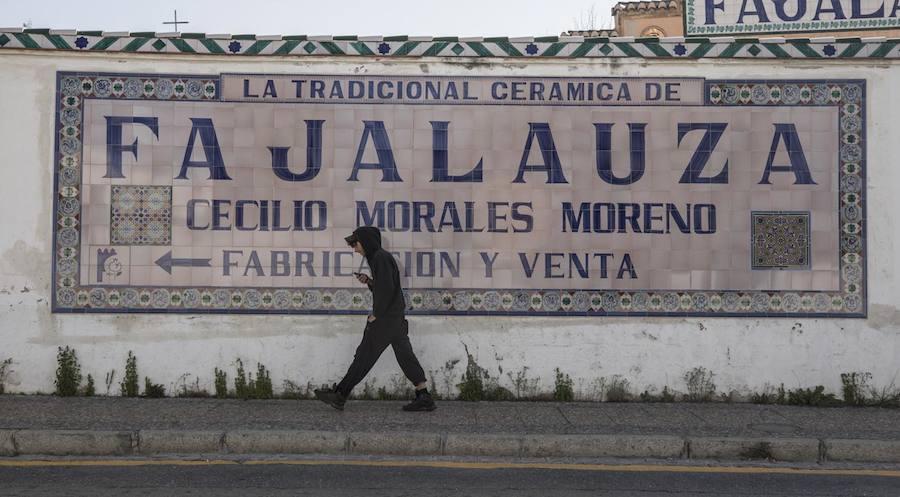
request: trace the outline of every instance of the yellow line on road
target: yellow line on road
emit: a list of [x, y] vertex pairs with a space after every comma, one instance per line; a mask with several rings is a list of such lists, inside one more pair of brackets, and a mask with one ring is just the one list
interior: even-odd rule
[[156, 466], [258, 465], [335, 466], [410, 467], [486, 470], [511, 469], [571, 470], [578, 471], [635, 472], [712, 473], [749, 474], [828, 475], [847, 476], [874, 476], [900, 478], [900, 470], [791, 468], [777, 467], [723, 466], [660, 465], [646, 464], [611, 464], [480, 462], [399, 460], [297, 460], [225, 460], [219, 459], [201, 460], [161, 459], [142, 460], [138, 459], [24, 460], [5, 459], [0, 461], [0, 467], [67, 467], [90, 466], [123, 467]]
[[883, 476], [900, 478], [900, 470], [830, 469], [815, 469], [759, 467], [701, 466], [674, 465], [626, 464], [621, 465], [611, 464], [523, 463], [491, 462], [418, 461], [407, 461], [325, 460], [277, 460], [271, 461], [253, 460], [243, 462], [249, 465], [281, 464], [286, 465], [335, 465], [397, 467], [419, 467], [492, 470], [497, 469], [535, 469], [618, 472], [656, 472], [766, 474], [827, 475], [870, 476]]
[[150, 460], [129, 459], [121, 460], [115, 459], [79, 460], [20, 460], [6, 459], [0, 461], [0, 467], [54, 467], [87, 466], [128, 467], [165, 465], [188, 466], [229, 465], [240, 465], [241, 461], [221, 460]]

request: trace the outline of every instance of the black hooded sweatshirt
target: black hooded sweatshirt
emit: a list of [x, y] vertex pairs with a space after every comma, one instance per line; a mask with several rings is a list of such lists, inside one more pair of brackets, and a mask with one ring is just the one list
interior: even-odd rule
[[372, 279], [368, 285], [373, 294], [373, 314], [376, 320], [403, 317], [405, 310], [405, 303], [401, 287], [398, 266], [393, 256], [381, 247], [381, 233], [376, 227], [360, 227], [354, 231], [364, 250], [366, 259], [372, 273]]

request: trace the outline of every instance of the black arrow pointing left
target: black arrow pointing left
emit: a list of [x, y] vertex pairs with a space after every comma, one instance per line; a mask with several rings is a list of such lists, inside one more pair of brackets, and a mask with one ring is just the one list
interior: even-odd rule
[[155, 261], [157, 265], [170, 274], [173, 266], [196, 267], [211, 267], [211, 259], [191, 258], [173, 258], [171, 250]]

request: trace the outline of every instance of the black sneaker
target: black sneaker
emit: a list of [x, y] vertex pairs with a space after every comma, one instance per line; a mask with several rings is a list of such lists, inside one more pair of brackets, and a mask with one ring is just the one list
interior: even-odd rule
[[415, 399], [410, 403], [401, 408], [405, 411], [432, 411], [436, 409], [436, 405], [432, 397], [429, 393], [417, 393]]
[[314, 392], [317, 399], [325, 403], [338, 410], [343, 410], [347, 399], [341, 393], [337, 391], [336, 384], [334, 384], [331, 388], [315, 389]]

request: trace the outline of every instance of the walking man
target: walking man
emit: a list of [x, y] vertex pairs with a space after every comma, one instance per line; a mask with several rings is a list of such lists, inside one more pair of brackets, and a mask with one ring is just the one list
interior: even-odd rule
[[362, 340], [357, 349], [353, 360], [342, 381], [329, 388], [315, 390], [316, 398], [339, 410], [343, 410], [344, 405], [352, 390], [369, 372], [388, 345], [392, 346], [398, 362], [404, 374], [415, 386], [416, 398], [402, 409], [406, 411], [433, 411], [436, 406], [426, 387], [425, 373], [413, 351], [408, 336], [408, 323], [405, 317], [405, 303], [401, 288], [398, 266], [392, 255], [381, 247], [381, 233], [376, 227], [360, 227], [344, 239], [357, 252], [365, 257], [371, 270], [372, 277], [356, 272], [357, 279], [373, 292], [373, 311], [368, 317]]

